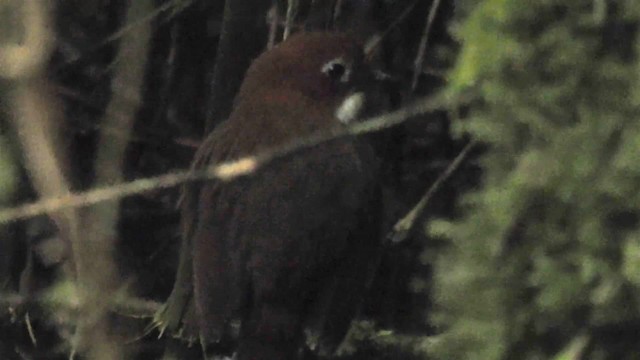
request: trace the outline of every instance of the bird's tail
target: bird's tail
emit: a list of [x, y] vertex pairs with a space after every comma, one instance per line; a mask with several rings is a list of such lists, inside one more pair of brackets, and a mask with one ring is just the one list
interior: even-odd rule
[[251, 313], [243, 324], [240, 336], [237, 356], [237, 360], [293, 360], [298, 358], [298, 352], [301, 347], [301, 319], [298, 312], [285, 305], [262, 303], [256, 308], [252, 309]]

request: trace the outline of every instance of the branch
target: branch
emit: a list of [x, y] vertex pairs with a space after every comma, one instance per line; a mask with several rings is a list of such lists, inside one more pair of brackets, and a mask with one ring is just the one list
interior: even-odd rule
[[[81, 300], [80, 313], [73, 342], [73, 352], [78, 351], [92, 359], [120, 359], [124, 356], [122, 347], [110, 333], [108, 314], [108, 308], [118, 287], [117, 272], [113, 257], [114, 249], [114, 242], [118, 237], [119, 201], [104, 202], [86, 210], [83, 220], [84, 238], [73, 247], [74, 257], [76, 261], [78, 289]], [[108, 128], [119, 129], [121, 136], [115, 138], [104, 132], [100, 133], [95, 164], [96, 185], [118, 184], [122, 181], [122, 168], [124, 163], [126, 150], [135, 118], [141, 103], [145, 71], [152, 32], [150, 20], [137, 23], [153, 10], [152, 0], [136, 0], [130, 4], [127, 10], [126, 23], [130, 26], [135, 22], [137, 29], [136, 33], [126, 31], [121, 41], [112, 81], [112, 97], [101, 122]]]
[[[60, 107], [48, 81], [45, 72], [50, 53], [54, 46], [54, 34], [50, 31], [52, 27], [51, 9], [41, 0], [25, 0], [17, 14], [23, 14], [24, 41], [21, 45], [13, 44], [4, 46], [0, 51], [0, 75], [13, 81], [8, 82], [11, 113], [11, 122], [23, 150], [25, 167], [36, 191], [43, 198], [54, 198], [71, 194], [67, 171], [66, 157], [63, 150], [61, 127], [63, 115]], [[67, 245], [76, 242], [79, 232], [79, 217], [73, 208], [48, 213], [60, 232], [61, 237]], [[73, 263], [67, 267], [73, 268]]]
[[51, 73], [56, 73], [64, 68], [81, 60], [88, 54], [100, 49], [106, 45], [119, 40], [130, 32], [137, 30], [138, 27], [147, 25], [160, 16], [165, 11], [173, 10], [173, 15], [174, 15], [184, 10], [195, 2], [197, 0], [173, 0], [165, 3], [144, 15], [136, 19], [125, 25], [102, 41], [82, 54], [72, 60], [61, 64], [51, 69]]
[[353, 322], [351, 327], [345, 339], [336, 352], [340, 357], [357, 354], [358, 351], [363, 345], [368, 346], [374, 345], [376, 349], [383, 349], [388, 350], [393, 349], [393, 353], [397, 356], [402, 355], [412, 358], [427, 358], [430, 353], [430, 349], [437, 340], [434, 337], [421, 335], [411, 335], [399, 333], [392, 330], [378, 328], [375, 323], [365, 320], [359, 320]]
[[393, 243], [398, 243], [405, 240], [410, 233], [417, 219], [421, 216], [429, 202], [433, 196], [459, 167], [467, 156], [471, 149], [477, 144], [475, 140], [471, 140], [456, 157], [447, 168], [436, 180], [413, 209], [394, 225], [393, 230], [387, 235], [387, 239]]
[[419, 76], [422, 72], [422, 68], [427, 47], [428, 40], [431, 28], [441, 0], [433, 0], [428, 14], [428, 18], [423, 32], [416, 58], [414, 62], [414, 71], [412, 79], [411, 88], [411, 92], [415, 91], [417, 84]]
[[[74, 299], [68, 297], [64, 299], [57, 297], [42, 296], [34, 297], [25, 297], [16, 293], [0, 293], [0, 318], [7, 316], [11, 317], [15, 316], [16, 312], [37, 312], [36, 309], [42, 309], [59, 314], [59, 310], [66, 314], [78, 314], [82, 305]], [[156, 312], [162, 307], [161, 303], [156, 302], [133, 297], [128, 297], [124, 298], [119, 298], [109, 304], [108, 310], [112, 313], [131, 318], [151, 319]]]
[[[25, 79], [40, 73], [45, 65], [54, 44], [54, 35], [51, 31], [52, 25], [52, 21], [49, 14], [50, 10], [43, 1], [37, 0], [21, 0], [20, 10], [16, 9], [15, 3], [8, 4], [14, 8], [14, 12], [23, 16], [24, 30], [25, 31], [24, 40], [16, 43], [3, 45], [0, 49], [0, 77], [11, 79]], [[9, 21], [1, 26], [6, 27], [11, 26]]]
[[278, 27], [280, 19], [279, 20], [280, 15], [277, 3], [277, 1], [273, 1], [273, 4], [267, 14], [267, 17], [269, 25], [269, 33], [267, 45], [267, 49], [272, 49], [275, 45], [278, 31]]
[[416, 6], [420, 0], [416, 0], [409, 5], [408, 5], [402, 13], [390, 24], [387, 27], [383, 33], [373, 39], [366, 47], [365, 51], [365, 55], [368, 59], [375, 53], [375, 49], [381, 44], [385, 37], [403, 21], [411, 12]]
[[226, 181], [230, 181], [238, 177], [248, 175], [260, 168], [278, 159], [297, 152], [303, 149], [313, 147], [332, 140], [376, 132], [400, 125], [412, 117], [422, 114], [461, 105], [471, 100], [472, 96], [468, 94], [454, 99], [444, 96], [423, 99], [412, 105], [390, 113], [375, 117], [363, 122], [344, 127], [332, 132], [324, 132], [263, 153], [245, 157], [235, 161], [214, 164], [200, 171], [185, 171], [136, 180], [118, 185], [98, 188], [85, 192], [47, 199], [17, 207], [0, 210], [0, 224], [38, 215], [49, 211], [81, 207], [95, 204], [100, 202], [117, 199], [153, 190], [173, 187], [186, 182], [215, 179]]
[[193, 4], [196, 0], [173, 0], [165, 3], [154, 9], [143, 14], [138, 14], [135, 19], [129, 19], [126, 25], [122, 26], [119, 30], [115, 32], [104, 40], [97, 46], [103, 46], [111, 42], [116, 41], [135, 30], [138, 31], [138, 28], [143, 28], [140, 30], [145, 31], [144, 27], [148, 27], [152, 20], [156, 18], [164, 12], [172, 9], [174, 10], [174, 14], [185, 9], [189, 6]]
[[283, 32], [283, 40], [286, 40], [290, 35], [298, 10], [298, 0], [288, 0], [286, 15], [284, 31]]

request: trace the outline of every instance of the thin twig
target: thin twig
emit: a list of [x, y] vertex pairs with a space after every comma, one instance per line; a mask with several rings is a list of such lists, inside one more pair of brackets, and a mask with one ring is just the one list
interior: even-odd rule
[[164, 12], [174, 8], [176, 8], [182, 11], [194, 3], [197, 0], [173, 0], [162, 5], [146, 15], [139, 18], [120, 28], [119, 30], [108, 36], [103, 40], [77, 57], [65, 63], [60, 64], [52, 69], [52, 72], [55, 73], [70, 65], [78, 62], [83, 59], [86, 55], [90, 54], [113, 42], [118, 40], [128, 33], [135, 30], [140, 26], [144, 25], [160, 16]]
[[274, 1], [272, 7], [268, 10], [269, 33], [268, 41], [267, 45], [267, 49], [272, 49], [275, 45], [278, 31], [278, 27], [280, 19], [280, 13], [278, 8], [277, 1]]
[[36, 346], [37, 348], [37, 340], [35, 334], [30, 318], [29, 312], [26, 312], [25, 317], [25, 321], [27, 328], [28, 333], [31, 341], [35, 348]]
[[[1, 309], [24, 309], [27, 311], [34, 309], [62, 310], [66, 313], [75, 314], [79, 312], [81, 304], [77, 301], [72, 299], [64, 299], [45, 296], [26, 298], [16, 293], [0, 293], [0, 318], [5, 314], [11, 314], [11, 311], [5, 312]], [[112, 313], [129, 318], [144, 319], [150, 319], [161, 308], [162, 304], [157, 302], [133, 297], [117, 297], [115, 301], [109, 304], [109, 309]]]
[[471, 140], [456, 157], [442, 174], [438, 177], [414, 208], [395, 224], [392, 231], [387, 235], [387, 239], [394, 243], [400, 242], [406, 239], [410, 233], [416, 221], [421, 215], [433, 196], [459, 167], [470, 151], [476, 144], [475, 140]]
[[377, 37], [369, 44], [367, 46], [365, 53], [366, 57], [368, 58], [373, 54], [375, 49], [381, 44], [385, 37], [407, 17], [415, 7], [420, 0], [416, 0], [406, 8], [385, 30], [381, 35]]
[[196, 0], [173, 0], [175, 1], [170, 1], [158, 7], [145, 15], [135, 19], [130, 20], [128, 23], [102, 41], [98, 46], [103, 46], [111, 42], [118, 40], [128, 33], [142, 26], [147, 26], [154, 19], [164, 12], [182, 3], [182, 9], [184, 9], [193, 3]]
[[372, 118], [366, 121], [352, 125], [330, 132], [324, 132], [257, 155], [249, 156], [233, 161], [214, 164], [203, 170], [190, 172], [186, 171], [167, 174], [155, 177], [141, 179], [113, 186], [102, 187], [80, 193], [72, 194], [54, 198], [44, 199], [31, 204], [0, 210], [0, 223], [6, 223], [52, 211], [71, 208], [83, 207], [105, 201], [113, 200], [153, 190], [172, 187], [188, 182], [211, 179], [230, 181], [238, 177], [247, 175], [276, 160], [306, 148], [312, 147], [336, 139], [376, 132], [402, 124], [414, 116], [463, 104], [471, 100], [472, 96], [468, 94], [454, 99], [444, 96], [421, 99], [414, 104], [393, 112]]
[[433, 0], [429, 11], [427, 20], [422, 36], [419, 47], [414, 64], [414, 71], [410, 90], [412, 94], [417, 86], [419, 76], [422, 72], [422, 68], [424, 61], [430, 32], [438, 9], [440, 4], [441, 0]]
[[298, 0], [288, 0], [288, 5], [286, 14], [285, 25], [283, 35], [283, 40], [286, 40], [289, 36], [294, 23], [295, 17], [297, 16], [298, 4]]

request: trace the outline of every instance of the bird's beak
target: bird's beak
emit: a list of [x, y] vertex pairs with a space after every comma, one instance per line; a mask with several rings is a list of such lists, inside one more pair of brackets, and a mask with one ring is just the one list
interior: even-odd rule
[[380, 82], [395, 82], [400, 81], [397, 76], [394, 76], [382, 70], [378, 69], [373, 69], [372, 71], [372, 75], [375, 81]]

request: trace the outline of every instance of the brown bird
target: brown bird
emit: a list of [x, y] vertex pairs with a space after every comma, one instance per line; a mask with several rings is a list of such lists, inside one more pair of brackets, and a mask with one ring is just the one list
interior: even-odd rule
[[[380, 246], [377, 215], [380, 210], [375, 155], [364, 139], [349, 138], [335, 140], [294, 153], [269, 164], [255, 173], [233, 182], [209, 181], [185, 186], [182, 205], [183, 225], [183, 243], [181, 263], [174, 290], [164, 311], [157, 318], [161, 326], [193, 332], [197, 328], [203, 343], [217, 343], [232, 331], [232, 324], [239, 323], [237, 360], [285, 360], [298, 358], [305, 344], [328, 355], [340, 344], [356, 312], [375, 266]], [[365, 63], [361, 45], [348, 35], [335, 33], [304, 33], [295, 36], [258, 57], [249, 68], [235, 101], [232, 114], [207, 137], [194, 158], [193, 169], [273, 149], [317, 132], [339, 127], [356, 119], [364, 105], [365, 93], [371, 74]]]

